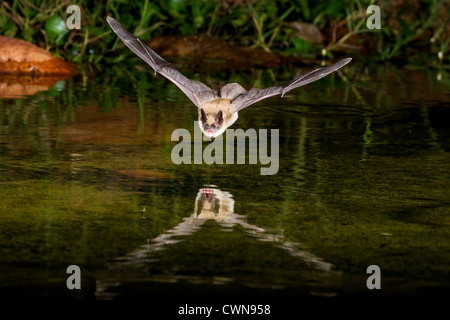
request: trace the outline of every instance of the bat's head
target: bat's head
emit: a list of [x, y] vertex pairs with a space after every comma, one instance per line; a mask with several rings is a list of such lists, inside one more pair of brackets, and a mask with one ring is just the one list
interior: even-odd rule
[[199, 120], [200, 127], [202, 131], [206, 136], [211, 138], [220, 135], [224, 130], [224, 117], [223, 110], [219, 110], [218, 112], [214, 113], [207, 113], [203, 108], [199, 108]]
[[230, 126], [237, 120], [238, 116], [237, 112], [234, 112], [234, 107], [231, 103], [231, 99], [219, 99], [221, 98], [206, 102], [205, 102], [198, 108], [199, 121], [198, 123], [200, 128], [205, 135], [210, 138], [214, 138], [220, 136]]

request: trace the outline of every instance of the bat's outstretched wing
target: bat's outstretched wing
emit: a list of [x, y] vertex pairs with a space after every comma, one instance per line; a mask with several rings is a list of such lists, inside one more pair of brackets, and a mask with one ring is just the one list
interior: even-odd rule
[[107, 17], [107, 21], [113, 30], [125, 44], [128, 47], [138, 56], [146, 62], [157, 72], [171, 81], [181, 89], [190, 99], [198, 107], [204, 102], [212, 100], [216, 97], [215, 91], [199, 81], [192, 80], [184, 76], [176, 69], [145, 44], [123, 28], [121, 24], [111, 17]]
[[283, 84], [263, 89], [254, 88], [232, 100], [232, 103], [235, 109], [235, 113], [261, 100], [277, 95], [281, 94], [282, 97], [287, 92], [293, 89], [310, 83], [320, 79], [339, 69], [351, 61], [351, 58], [346, 58], [330, 66], [317, 69]]

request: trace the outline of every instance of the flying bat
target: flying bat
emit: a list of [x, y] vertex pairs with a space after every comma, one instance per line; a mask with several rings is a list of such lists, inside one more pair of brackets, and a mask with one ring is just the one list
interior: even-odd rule
[[286, 83], [262, 89], [257, 88], [253, 88], [248, 91], [237, 83], [228, 83], [218, 90], [209, 88], [208, 86], [201, 82], [189, 79], [182, 74], [174, 67], [155, 52], [144, 43], [125, 30], [121, 24], [111, 17], [107, 17], [107, 21], [113, 30], [124, 43], [129, 48], [138, 56], [151, 66], [155, 72], [160, 74], [177, 85], [198, 108], [199, 124], [200, 128], [205, 135], [210, 138], [219, 136], [238, 119], [238, 112], [247, 107], [261, 100], [277, 95], [283, 97], [285, 93], [291, 90], [318, 80], [341, 68], [350, 62], [352, 58], [345, 58], [330, 66], [319, 68], [313, 71], [298, 77]]

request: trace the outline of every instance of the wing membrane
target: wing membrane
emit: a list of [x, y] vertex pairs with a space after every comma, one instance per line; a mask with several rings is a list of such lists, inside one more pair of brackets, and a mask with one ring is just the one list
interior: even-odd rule
[[111, 17], [107, 17], [107, 21], [113, 30], [125, 44], [129, 48], [138, 56], [147, 63], [158, 73], [165, 77], [179, 87], [190, 99], [198, 108], [203, 102], [213, 99], [216, 95], [216, 92], [201, 82], [189, 79], [182, 74], [168, 62], [161, 57], [144, 43], [125, 30], [121, 24]]
[[282, 97], [287, 92], [291, 90], [318, 80], [341, 68], [350, 62], [352, 58], [346, 58], [330, 66], [317, 69], [283, 84], [270, 87], [263, 89], [253, 88], [246, 93], [239, 96], [232, 101], [236, 113], [237, 112], [261, 100], [277, 95], [281, 94]]

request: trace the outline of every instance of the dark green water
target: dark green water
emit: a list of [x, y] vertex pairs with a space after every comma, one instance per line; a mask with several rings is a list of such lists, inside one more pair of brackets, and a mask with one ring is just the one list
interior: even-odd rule
[[[450, 83], [448, 72], [436, 70], [401, 70], [389, 65], [362, 69], [356, 62], [335, 74], [285, 96], [268, 99], [243, 111], [232, 128], [279, 129], [279, 169], [276, 175], [260, 175], [261, 164], [173, 164], [170, 151], [178, 143], [171, 141], [171, 133], [178, 128], [187, 128], [193, 135], [197, 109], [173, 84], [163, 78], [131, 67], [115, 67], [95, 76], [76, 76], [49, 89], [21, 99], [0, 99], [0, 294], [3, 298], [26, 297], [85, 299], [158, 298], [185, 301], [211, 299], [216, 302], [233, 297], [241, 301], [253, 297], [256, 302], [315, 297], [319, 299], [421, 297], [449, 297], [450, 291]], [[225, 72], [213, 75], [185, 73], [212, 86], [223, 85], [228, 79], [252, 86], [268, 86], [292, 78], [297, 68], [290, 66], [269, 71]], [[81, 271], [81, 289], [69, 290], [66, 285], [68, 265], [78, 265]], [[381, 289], [368, 290], [366, 283], [369, 265], [378, 265], [381, 271]]]

